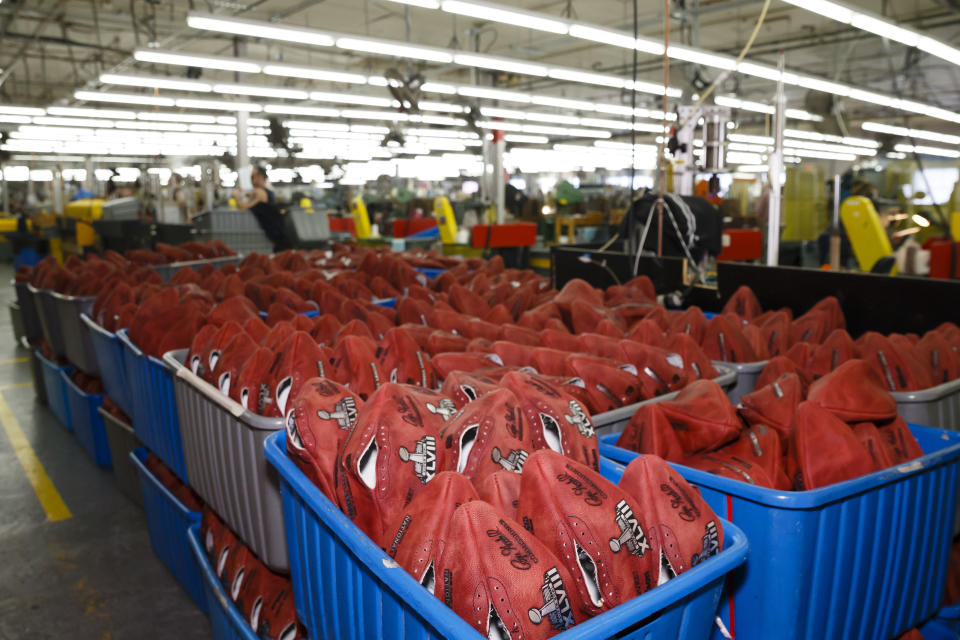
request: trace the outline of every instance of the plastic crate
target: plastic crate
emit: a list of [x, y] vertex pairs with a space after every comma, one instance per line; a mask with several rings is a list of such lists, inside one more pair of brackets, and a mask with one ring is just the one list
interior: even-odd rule
[[[597, 435], [622, 432], [641, 405], [672, 399], [680, 392], [676, 391], [647, 400], [591, 416]], [[728, 363], [713, 363], [720, 375], [713, 379], [729, 393], [737, 381], [737, 373]]]
[[950, 430], [960, 430], [960, 378], [927, 389], [916, 391], [892, 392], [893, 396], [897, 402], [899, 415], [908, 423], [922, 424]]
[[25, 334], [23, 321], [20, 308], [18, 304], [12, 301], [8, 306], [10, 315], [11, 324], [15, 339], [18, 343]]
[[133, 415], [125, 365], [123, 348], [117, 335], [104, 329], [86, 314], [81, 314], [81, 320], [85, 326], [97, 360], [99, 372], [107, 394], [116, 405], [127, 415]]
[[101, 406], [97, 410], [104, 423], [110, 455], [112, 463], [115, 483], [120, 492], [136, 504], [143, 506], [143, 498], [139, 482], [138, 472], [130, 457], [130, 453], [142, 446], [130, 425], [122, 421], [107, 411]]
[[184, 483], [191, 485], [184, 459], [183, 445], [173, 383], [173, 370], [161, 360], [145, 354], [131, 342], [126, 330], [122, 329], [116, 333], [123, 348], [123, 359], [127, 375], [127, 386], [134, 430], [138, 438], [147, 448], [158, 456]]
[[34, 294], [30, 291], [29, 286], [26, 282], [14, 282], [16, 297], [16, 302], [19, 307], [25, 335], [30, 342], [43, 338], [43, 332], [39, 318]]
[[139, 448], [130, 453], [129, 457], [138, 472], [152, 549], [199, 608], [207, 612], [207, 602], [201, 574], [194, 555], [190, 550], [187, 531], [193, 525], [199, 526], [202, 514], [190, 510], [152, 474], [145, 464], [148, 453], [147, 448]]
[[431, 279], [435, 278], [445, 273], [446, 269], [426, 268], [415, 268], [415, 270]]
[[23, 337], [20, 342], [22, 347], [30, 353], [30, 360], [34, 391], [37, 399], [41, 404], [46, 405], [48, 402], [45, 381], [43, 373], [43, 367], [40, 361], [38, 351], [31, 347], [26, 337]]
[[326, 244], [330, 238], [330, 227], [328, 217], [325, 212], [311, 212], [298, 208], [293, 208], [288, 210], [284, 217], [285, 228], [290, 239], [295, 247], [316, 247]]
[[[908, 463], [812, 491], [784, 492], [758, 487], [680, 465], [674, 465], [701, 493], [711, 507], [742, 528], [751, 542], [751, 560], [733, 575], [733, 605], [720, 610], [737, 640], [769, 639], [798, 640], [846, 639], [887, 640], [933, 616], [942, 601], [960, 476], [960, 433], [920, 426], [909, 425], [926, 455]], [[601, 436], [600, 455], [624, 463], [639, 455], [613, 446], [617, 434]]]
[[99, 372], [97, 359], [89, 332], [81, 319], [81, 314], [91, 315], [95, 296], [78, 297], [65, 295], [54, 292], [52, 294], [56, 307], [64, 342], [65, 356], [70, 362], [86, 374], [93, 376], [99, 376]]
[[263, 232], [254, 214], [249, 209], [228, 209], [220, 208], [204, 212], [196, 216], [193, 221], [198, 233], [204, 234], [209, 233], [217, 234], [237, 232]]
[[735, 363], [723, 362], [719, 363], [726, 367], [731, 368], [736, 372], [736, 383], [727, 393], [729, 399], [735, 406], [742, 396], [751, 392], [755, 389], [757, 381], [768, 362], [767, 360], [753, 362], [743, 363]]
[[[297, 614], [315, 638], [371, 638], [398, 639], [457, 638], [482, 640], [482, 636], [400, 567], [342, 513], [286, 456], [285, 431], [266, 438], [266, 456], [280, 475]], [[723, 523], [727, 547], [718, 555], [652, 591], [554, 637], [563, 640], [613, 638], [652, 638], [707, 639], [710, 635], [726, 575], [745, 561], [748, 543], [743, 533], [728, 522]], [[616, 482], [623, 468], [603, 460], [602, 472]]]
[[239, 264], [240, 260], [240, 256], [226, 256], [224, 257], [176, 262], [165, 264], [156, 264], [149, 266], [158, 273], [164, 282], [168, 281], [180, 270], [188, 267], [197, 270], [208, 264], [217, 269], [229, 264]]
[[46, 359], [37, 349], [34, 353], [40, 364], [48, 407], [66, 429], [72, 432], [71, 414], [68, 407], [66, 386], [60, 372], [65, 372], [68, 376], [74, 369], [67, 365], [61, 366]]
[[213, 640], [259, 640], [258, 636], [251, 628], [229, 597], [217, 577], [209, 560], [204, 551], [201, 541], [199, 524], [194, 524], [187, 529], [187, 541], [199, 571], [206, 601], [209, 605], [207, 613], [209, 617]]
[[267, 566], [276, 571], [286, 572], [289, 567], [278, 480], [264, 459], [263, 440], [277, 430], [284, 431], [282, 418], [264, 418], [247, 410], [184, 366], [187, 349], [164, 354], [165, 363], [174, 374], [176, 401], [183, 441], [187, 472], [196, 491]]
[[74, 382], [66, 371], [60, 371], [66, 391], [67, 405], [73, 430], [75, 435], [84, 449], [94, 462], [103, 467], [111, 467], [111, 458], [104, 423], [97, 410], [103, 403], [104, 394], [88, 394], [83, 392]]
[[954, 638], [960, 638], [960, 602], [954, 604], [945, 606], [940, 609], [933, 621], [940, 627], [952, 632]]
[[65, 347], [59, 316], [57, 312], [56, 302], [53, 297], [53, 292], [48, 290], [39, 290], [28, 284], [29, 289], [33, 295], [42, 331], [43, 337], [57, 358], [62, 358], [66, 356]]
[[960, 640], [960, 633], [954, 628], [948, 625], [945, 625], [941, 619], [937, 618], [925, 624], [919, 629], [924, 640]]

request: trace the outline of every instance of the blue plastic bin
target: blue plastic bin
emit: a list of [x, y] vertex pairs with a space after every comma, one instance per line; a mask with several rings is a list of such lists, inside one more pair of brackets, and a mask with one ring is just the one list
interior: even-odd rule
[[74, 368], [68, 365], [61, 366], [46, 359], [38, 349], [34, 352], [41, 366], [48, 407], [57, 418], [69, 431], [73, 430], [70, 411], [68, 407], [66, 386], [60, 372], [71, 374]]
[[207, 603], [200, 568], [189, 546], [187, 530], [193, 525], [199, 526], [202, 514], [190, 510], [168, 489], [161, 483], [145, 465], [148, 451], [142, 447], [130, 452], [130, 459], [138, 470], [152, 549], [199, 608], [206, 613]]
[[415, 268], [415, 270], [427, 276], [428, 278], [433, 279], [439, 276], [444, 273], [447, 269], [425, 268]]
[[77, 386], [66, 371], [60, 372], [66, 391], [67, 404], [74, 433], [89, 456], [99, 465], [105, 467], [111, 467], [111, 456], [104, 423], [97, 410], [103, 403], [104, 394], [87, 394]]
[[[721, 606], [722, 617], [738, 640], [831, 640], [835, 639], [888, 640], [932, 617], [942, 602], [960, 475], [960, 433], [910, 424], [910, 429], [927, 455], [909, 463], [812, 491], [784, 492], [758, 487], [680, 465], [674, 465], [700, 492], [713, 509], [742, 528], [750, 541], [751, 560], [732, 575], [733, 606]], [[620, 434], [601, 436], [600, 455], [626, 464], [639, 454], [612, 446]]]
[[251, 628], [229, 597], [217, 577], [201, 543], [200, 524], [192, 524], [187, 531], [187, 541], [199, 571], [205, 595], [206, 601], [210, 605], [207, 611], [211, 627], [213, 640], [259, 640], [258, 636]]
[[[266, 458], [279, 472], [292, 579], [298, 616], [316, 638], [368, 638], [422, 640], [437, 638], [456, 638], [482, 640], [482, 636], [400, 567], [342, 513], [287, 457], [284, 430], [269, 436], [264, 443]], [[746, 560], [747, 539], [736, 526], [723, 522], [727, 548], [713, 558], [652, 591], [556, 636], [560, 640], [618, 638], [667, 638], [685, 640], [701, 640], [709, 638], [727, 574]], [[623, 467], [604, 461], [603, 472], [612, 479], [619, 479]]]
[[934, 620], [938, 625], [947, 629], [953, 632], [955, 637], [960, 638], [960, 602], [954, 604], [942, 607], [938, 612]]
[[96, 356], [101, 377], [108, 397], [128, 416], [132, 414], [131, 404], [124, 358], [123, 348], [117, 335], [104, 329], [85, 314], [80, 316], [89, 332]]
[[182, 440], [174, 390], [172, 370], [159, 359], [145, 354], [131, 342], [125, 328], [116, 333], [123, 348], [123, 359], [127, 375], [127, 383], [133, 428], [139, 440], [155, 454], [185, 483], [189, 485], [184, 457]]
[[937, 618], [920, 627], [921, 634], [925, 640], [960, 640], [960, 634], [954, 629], [943, 624], [943, 621]]

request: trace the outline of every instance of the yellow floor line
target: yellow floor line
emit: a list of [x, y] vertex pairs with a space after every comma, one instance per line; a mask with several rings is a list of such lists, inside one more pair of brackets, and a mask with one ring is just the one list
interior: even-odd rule
[[16, 383], [5, 385], [0, 385], [0, 391], [8, 390], [13, 389], [24, 388], [33, 386], [34, 383], [32, 381], [28, 382]]
[[15, 453], [25, 473], [50, 521], [57, 521], [69, 519], [72, 515], [35, 453], [25, 435], [18, 421], [4, 397], [0, 393], [0, 421], [13, 447]]
[[29, 360], [26, 356], [21, 358], [17, 358], [0, 360], [0, 365], [12, 364], [23, 363], [27, 362]]

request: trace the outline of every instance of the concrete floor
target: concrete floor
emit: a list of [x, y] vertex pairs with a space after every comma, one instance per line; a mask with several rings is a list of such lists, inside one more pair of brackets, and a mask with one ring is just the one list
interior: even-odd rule
[[99, 469], [48, 409], [35, 401], [28, 354], [15, 344], [8, 309], [9, 302], [15, 298], [10, 265], [0, 265], [0, 393], [12, 411], [22, 431], [72, 516], [56, 522], [50, 522], [16, 454], [6, 430], [0, 428], [0, 640], [22, 639], [141, 640], [163, 639], [198, 640], [211, 638], [210, 625], [151, 550], [144, 513], [117, 490], [110, 470]]

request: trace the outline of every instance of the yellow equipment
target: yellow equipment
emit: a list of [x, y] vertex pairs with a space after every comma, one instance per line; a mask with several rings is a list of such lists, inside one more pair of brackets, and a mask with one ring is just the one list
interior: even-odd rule
[[65, 217], [76, 219], [76, 243], [79, 248], [96, 245], [96, 234], [91, 223], [102, 218], [102, 210], [105, 200], [101, 199], [81, 199], [69, 202], [65, 207], [64, 212]]
[[362, 197], [358, 195], [349, 200], [349, 208], [354, 222], [355, 232], [355, 236], [359, 239], [367, 239], [371, 237], [372, 231], [369, 215]]
[[[855, 256], [862, 271], [869, 273], [878, 260], [893, 254], [892, 245], [877, 212], [872, 203], [868, 198], [860, 196], [851, 196], [841, 204], [840, 217], [846, 231]], [[895, 265], [890, 274], [896, 273]]]
[[950, 230], [951, 236], [954, 241], [960, 242], [960, 212], [955, 211], [951, 213], [950, 224]]
[[458, 229], [453, 209], [448, 198], [443, 195], [434, 199], [434, 215], [437, 219], [438, 226], [441, 238], [443, 244], [454, 244], [456, 241], [456, 237]]
[[302, 210], [307, 213], [314, 213], [312, 205], [312, 201], [308, 198], [302, 198], [299, 205]]

